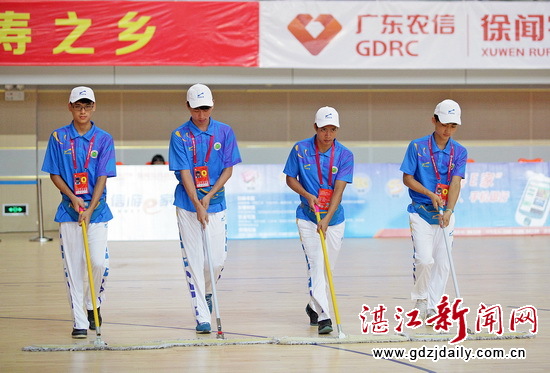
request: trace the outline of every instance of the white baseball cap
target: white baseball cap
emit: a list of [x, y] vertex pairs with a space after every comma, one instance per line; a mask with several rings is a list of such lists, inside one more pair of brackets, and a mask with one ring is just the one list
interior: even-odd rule
[[69, 103], [74, 103], [82, 99], [88, 99], [95, 103], [95, 96], [93, 91], [91, 88], [83, 86], [78, 86], [80, 87], [75, 87], [71, 92], [69, 100]]
[[455, 123], [461, 126], [461, 111], [460, 107], [458, 103], [450, 99], [446, 99], [438, 104], [435, 109], [434, 114], [438, 116], [440, 122], [445, 124], [450, 123]]
[[195, 108], [205, 106], [213, 107], [214, 103], [213, 102], [213, 98], [212, 94], [210, 90], [206, 85], [202, 84], [195, 84], [188, 89], [187, 94], [187, 100], [191, 108]]
[[326, 106], [321, 108], [317, 111], [315, 117], [315, 124], [320, 128], [329, 125], [333, 125], [340, 128], [339, 121], [339, 114], [335, 109], [331, 107]]

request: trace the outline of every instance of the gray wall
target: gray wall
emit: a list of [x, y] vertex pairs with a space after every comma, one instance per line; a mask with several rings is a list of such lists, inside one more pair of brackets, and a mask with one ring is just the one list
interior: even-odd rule
[[[232, 125], [240, 142], [265, 143], [292, 142], [312, 135], [313, 116], [319, 107], [327, 105], [335, 107], [340, 112], [341, 124], [339, 139], [345, 142], [403, 142], [428, 133], [433, 129], [430, 120], [436, 103], [448, 97], [459, 102], [463, 111], [462, 118], [463, 124], [455, 136], [461, 141], [514, 141], [527, 142], [550, 139], [548, 120], [550, 112], [550, 88], [479, 88], [369, 89], [354, 88], [342, 89], [227, 89], [214, 87], [215, 108], [212, 117]], [[93, 119], [98, 125], [112, 134], [118, 145], [157, 145], [167, 142], [171, 131], [190, 117], [184, 105], [186, 87], [166, 89], [95, 88], [96, 92], [97, 108]], [[36, 142], [46, 142], [52, 130], [70, 122], [71, 118], [67, 105], [69, 87], [25, 89], [25, 101], [7, 101], [0, 99], [0, 147], [34, 146]]]
[[[213, 117], [231, 125], [235, 130], [245, 163], [283, 163], [293, 142], [313, 135], [313, 118], [317, 108], [326, 105], [334, 106], [340, 112], [341, 122], [339, 139], [355, 153], [357, 162], [401, 162], [407, 143], [414, 138], [429, 134], [433, 129], [430, 120], [436, 103], [446, 98], [452, 98], [461, 103], [463, 124], [454, 137], [468, 147], [470, 157], [479, 162], [515, 162], [520, 157], [550, 159], [550, 85], [521, 85], [485, 87], [464, 85], [455, 87], [451, 85], [411, 87], [372, 87], [345, 85], [340, 87], [302, 86], [293, 87], [275, 86], [227, 86], [196, 79], [213, 87], [215, 102]], [[166, 156], [170, 132], [189, 117], [185, 107], [185, 92], [189, 85], [160, 87], [156, 86], [106, 86], [89, 84], [96, 90], [97, 111], [94, 115], [95, 122], [114, 136], [117, 149], [117, 159], [126, 164], [145, 164], [156, 152]], [[5, 101], [0, 90], [0, 181], [35, 180], [42, 161], [45, 144], [52, 130], [70, 122], [71, 116], [67, 108], [68, 94], [73, 85], [25, 86], [25, 101]], [[0, 183], [0, 203], [29, 203], [31, 214], [24, 217], [0, 217], [0, 232], [23, 231], [37, 231], [37, 185], [8, 185]], [[52, 217], [59, 199], [58, 192], [46, 177], [43, 184], [45, 229], [57, 229]]]

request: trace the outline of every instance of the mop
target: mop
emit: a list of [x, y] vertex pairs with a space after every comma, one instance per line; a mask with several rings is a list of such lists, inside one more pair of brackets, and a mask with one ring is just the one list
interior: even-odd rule
[[[90, 294], [92, 302], [95, 325], [96, 338], [93, 344], [77, 344], [61, 346], [49, 345], [51, 346], [28, 346], [23, 348], [23, 351], [61, 351], [84, 350], [102, 350], [107, 348], [108, 346], [101, 338], [101, 329], [97, 307], [97, 302], [93, 276], [90, 252], [89, 247], [86, 222], [82, 220], [81, 225], [86, 263]], [[80, 213], [82, 213], [84, 209], [80, 208]]]
[[[338, 338], [342, 339], [346, 337], [342, 329], [341, 325], [340, 318], [336, 296], [333, 281], [331, 268], [329, 260], [327, 248], [325, 239], [323, 231], [319, 229], [319, 233], [323, 254], [325, 267], [325, 271], [330, 291], [333, 308], [335, 316], [335, 320], [337, 325]], [[315, 213], [318, 224], [321, 220], [320, 216], [319, 207], [315, 204]]]
[[[101, 338], [101, 329], [100, 325], [98, 312], [97, 307], [97, 302], [94, 282], [92, 268], [91, 258], [90, 254], [88, 237], [86, 223], [84, 219], [81, 223], [86, 262], [87, 270], [90, 292], [91, 300], [92, 298], [93, 313], [95, 325], [96, 338], [94, 342], [94, 349], [101, 349], [107, 345]], [[80, 214], [83, 210], [81, 209]]]
[[59, 345], [33, 345], [22, 348], [23, 351], [34, 352], [76, 351], [90, 351], [95, 350], [118, 351], [141, 350], [167, 349], [177, 347], [194, 347], [209, 346], [232, 345], [267, 344], [275, 344], [276, 340], [269, 338], [254, 338], [221, 339], [199, 339], [179, 340], [157, 341], [151, 341], [142, 343], [130, 344], [111, 344], [105, 345], [98, 349], [95, 345], [85, 344]]
[[[500, 335], [489, 333], [473, 333], [471, 329], [467, 327], [467, 335], [466, 340], [489, 340], [500, 339], [533, 338], [534, 334], [523, 332], [505, 332]], [[460, 299], [461, 297], [451, 251], [447, 238], [447, 232], [445, 227], [441, 226], [442, 231], [445, 244], [448, 261], [456, 298]], [[447, 333], [438, 333], [440, 334], [426, 333], [424, 334], [420, 333], [409, 336], [410, 339], [414, 341], [438, 341], [443, 340], [443, 341], [452, 339], [454, 336]], [[442, 218], [444, 212], [442, 207], [438, 210], [440, 215]]]
[[[387, 335], [389, 334], [355, 336], [344, 334], [342, 329], [333, 280], [324, 233], [319, 229], [319, 233], [324, 260], [326, 277], [328, 282], [337, 329], [338, 333], [338, 337], [311, 337], [307, 338], [299, 337], [283, 337], [278, 340], [278, 344], [310, 344], [314, 345], [323, 344], [340, 344], [359, 343], [400, 342], [408, 340], [408, 337], [401, 335]], [[315, 204], [315, 213], [318, 224], [321, 221], [319, 207]]]

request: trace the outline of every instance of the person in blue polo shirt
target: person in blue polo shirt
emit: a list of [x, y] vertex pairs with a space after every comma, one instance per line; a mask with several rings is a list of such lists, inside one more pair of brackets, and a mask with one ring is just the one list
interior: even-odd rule
[[432, 134], [412, 141], [409, 145], [400, 168], [403, 173], [403, 182], [409, 189], [409, 193], [412, 203], [408, 206], [409, 218], [414, 253], [413, 274], [414, 282], [411, 298], [416, 301], [415, 306], [419, 311], [419, 317], [424, 320], [436, 314], [436, 306], [445, 291], [450, 269], [442, 227], [448, 236], [447, 241], [450, 249], [453, 242], [453, 233], [455, 225], [454, 209], [458, 199], [461, 187], [461, 182], [465, 175], [467, 159], [467, 150], [452, 138], [461, 123], [461, 110], [458, 103], [448, 98], [437, 105], [431, 120], [435, 129]]
[[106, 184], [107, 178], [116, 176], [116, 165], [114, 143], [111, 135], [96, 126], [91, 119], [96, 109], [95, 96], [92, 88], [80, 86], [71, 91], [68, 106], [73, 118], [70, 124], [53, 131], [50, 137], [41, 171], [48, 172], [53, 183], [60, 191], [62, 199], [55, 216], [55, 221], [60, 223], [60, 244], [67, 286], [73, 317], [72, 338], [86, 338], [88, 328], [95, 330], [92, 301], [86, 279], [86, 264], [83, 240], [80, 224], [85, 221], [87, 228], [92, 268], [98, 306], [102, 304], [108, 270], [107, 223], [113, 216], [106, 202]]
[[175, 201], [184, 267], [191, 297], [193, 315], [196, 320], [196, 331], [201, 334], [210, 333], [211, 329], [212, 295], [212, 287], [210, 273], [202, 235], [203, 231], [208, 236], [215, 280], [219, 280], [227, 255], [226, 203], [224, 186], [232, 174], [233, 166], [242, 162], [234, 133], [230, 126], [211, 118], [214, 102], [210, 89], [202, 84], [195, 84], [187, 90], [187, 107], [191, 116], [189, 120], [172, 132], [169, 147], [169, 169], [174, 172], [178, 182], [175, 191]]
[[[344, 210], [341, 204], [344, 189], [353, 179], [354, 160], [352, 152], [335, 139], [340, 126], [338, 113], [333, 107], [322, 107], [317, 111], [313, 127], [316, 133], [313, 137], [298, 142], [292, 148], [283, 171], [286, 176], [286, 183], [295, 192], [299, 194], [301, 202], [296, 211], [297, 225], [306, 260], [309, 278], [308, 282], [310, 298], [305, 310], [310, 319], [310, 325], [318, 326], [318, 334], [327, 334], [333, 331], [328, 299], [324, 260], [319, 231], [324, 232], [330, 264], [333, 269], [342, 245], [345, 226]], [[318, 224], [314, 210], [315, 205], [319, 206], [321, 219]]]

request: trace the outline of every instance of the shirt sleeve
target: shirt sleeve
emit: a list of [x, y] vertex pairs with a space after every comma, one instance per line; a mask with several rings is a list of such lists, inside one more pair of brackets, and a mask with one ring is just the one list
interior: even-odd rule
[[182, 137], [181, 130], [177, 130], [172, 133], [169, 146], [169, 169], [172, 171], [187, 170], [191, 170], [188, 160], [186, 156], [185, 146]]
[[57, 132], [53, 132], [50, 136], [44, 159], [41, 171], [48, 173], [56, 175], [61, 175], [60, 165], [61, 161], [59, 158], [59, 147], [60, 145], [56, 139], [54, 134]]
[[116, 176], [116, 159], [114, 143], [112, 136], [105, 136], [103, 142], [102, 149], [100, 152], [96, 172], [97, 177], [101, 176], [114, 177]]
[[400, 169], [404, 173], [410, 175], [414, 175], [416, 171], [417, 165], [418, 156], [417, 143], [411, 142], [408, 147], [406, 152], [402, 163]]
[[229, 126], [225, 136], [224, 153], [224, 161], [223, 167], [228, 168], [233, 166], [238, 163], [242, 162], [235, 135], [233, 130]]
[[291, 177], [297, 178], [299, 172], [298, 171], [299, 169], [297, 153], [299, 144], [295, 144], [291, 150], [286, 162], [283, 172], [285, 174]]
[[456, 153], [457, 153], [455, 159], [455, 169], [452, 175], [455, 176], [459, 176], [463, 178], [465, 178], [467, 159], [468, 158], [467, 151], [463, 146], [459, 146]]
[[341, 180], [350, 183], [353, 181], [354, 161], [354, 157], [352, 152], [346, 149], [342, 152], [339, 170], [336, 175], [336, 180]]

